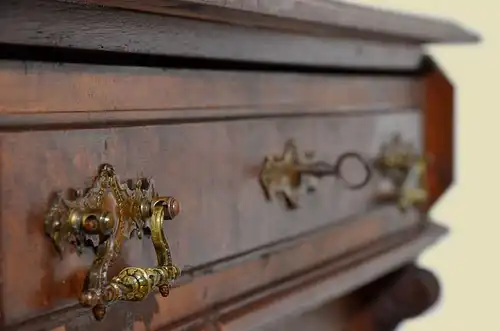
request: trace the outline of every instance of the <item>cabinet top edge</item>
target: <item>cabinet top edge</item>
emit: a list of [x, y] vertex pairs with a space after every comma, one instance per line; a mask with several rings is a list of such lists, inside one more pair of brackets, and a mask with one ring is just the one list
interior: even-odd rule
[[389, 39], [420, 44], [445, 43], [475, 43], [481, 40], [480, 34], [461, 25], [449, 19], [406, 13], [363, 5], [351, 4], [343, 1], [331, 0], [284, 0], [262, 1], [236, 0], [147, 0], [140, 1], [119, 0], [49, 0], [54, 2], [79, 4], [91, 7], [95, 6], [129, 10], [192, 18], [260, 28], [268, 28], [300, 33], [309, 33], [327, 35], [347, 34], [372, 39]]

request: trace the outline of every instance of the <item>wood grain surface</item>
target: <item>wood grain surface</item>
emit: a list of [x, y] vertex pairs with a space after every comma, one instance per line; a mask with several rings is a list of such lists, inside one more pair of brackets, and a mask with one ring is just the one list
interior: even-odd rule
[[[435, 287], [435, 277], [429, 285], [429, 272], [423, 272], [415, 268], [417, 272], [407, 272], [412, 267], [403, 267], [410, 263], [428, 247], [434, 244], [447, 232], [445, 228], [431, 224], [425, 230], [406, 233], [406, 241], [401, 241], [405, 236], [399, 236], [399, 244], [391, 247], [385, 243], [387, 251], [380, 251], [382, 246], [375, 244], [371, 246], [371, 256], [364, 261], [358, 260], [339, 269], [342, 262], [333, 262], [311, 272], [278, 284], [232, 303], [215, 307], [205, 319], [199, 319], [200, 326], [190, 330], [216, 330], [221, 331], [246, 330], [300, 330], [300, 326], [306, 326], [304, 322], [309, 321], [314, 325], [328, 330], [371, 331], [389, 331], [393, 329], [382, 323], [381, 319], [390, 320], [395, 318], [399, 322], [406, 318], [411, 318], [417, 309], [421, 313], [423, 307], [427, 308], [435, 302], [436, 293], [426, 293], [433, 290], [427, 286]], [[322, 320], [317, 318], [326, 317], [322, 314], [318, 315], [322, 306], [333, 308], [330, 317]], [[351, 287], [354, 279], [368, 285], [363, 288], [358, 285]], [[162, 331], [178, 330], [183, 328], [166, 326]], [[308, 314], [316, 317], [314, 322], [307, 318]], [[350, 256], [362, 256], [363, 250]]]
[[421, 100], [420, 80], [416, 77], [403, 77], [356, 75], [340, 75], [221, 71], [171, 69], [30, 62], [0, 61], [0, 120], [18, 113], [62, 113], [60, 117], [73, 116], [67, 113], [84, 112], [86, 117], [93, 112], [100, 112], [109, 118], [126, 116], [131, 121], [138, 121], [154, 112], [159, 120], [166, 117], [182, 118], [187, 110], [196, 110], [198, 114], [219, 112], [220, 116], [229, 116], [233, 113], [259, 116], [275, 114], [305, 114], [317, 112], [323, 113], [357, 111], [393, 110], [419, 107]]
[[[372, 160], [381, 145], [397, 132], [433, 157], [428, 178], [432, 206], [453, 182], [453, 86], [434, 62], [427, 71], [422, 71], [423, 43], [478, 41], [480, 36], [453, 23], [323, 0], [244, 1], [240, 0], [74, 0], [4, 0], [0, 6], [0, 329], [11, 331], [78, 331], [265, 330], [281, 320], [283, 329], [295, 317], [340, 299], [332, 312], [339, 320], [330, 326], [353, 330], [381, 331], [373, 326], [397, 322], [403, 314], [397, 309], [386, 320], [379, 306], [350, 320], [353, 307], [366, 299], [365, 293], [344, 296], [411, 261], [446, 232], [415, 211], [402, 215], [395, 207], [372, 204], [378, 177], [361, 191], [349, 191], [331, 177], [320, 180], [317, 192], [299, 196], [300, 209], [289, 211], [279, 199], [267, 202], [257, 179], [264, 156], [281, 153], [286, 140], [294, 138], [300, 151], [315, 151], [317, 159], [332, 162], [343, 152], [355, 151]], [[164, 224], [175, 262], [185, 271], [167, 300], [154, 293], [141, 303], [117, 303], [103, 322], [98, 324], [76, 301], [94, 254], [87, 250], [81, 257], [69, 252], [60, 260], [42, 229], [50, 197], [55, 191], [86, 187], [102, 163], [112, 163], [123, 180], [145, 176], [154, 178], [158, 192], [176, 197], [182, 204], [181, 216]], [[154, 266], [156, 257], [150, 241], [129, 240], [109, 274], [113, 275], [126, 266]], [[399, 296], [388, 290], [381, 306]], [[320, 311], [314, 320], [320, 325], [326, 315]]]
[[[178, 287], [173, 290], [170, 297], [165, 299], [158, 294], [141, 303], [119, 303], [109, 309], [109, 314], [103, 322], [98, 323], [92, 320], [88, 311], [76, 305], [69, 310], [59, 311], [26, 323], [13, 325], [12, 329], [23, 331], [36, 330], [37, 326], [52, 327], [63, 324], [67, 331], [94, 329], [100, 331], [110, 331], [118, 325], [124, 329], [134, 327], [134, 331], [176, 328], [181, 325], [188, 326], [199, 323], [203, 315], [212, 311], [214, 307], [219, 307], [225, 311], [229, 311], [240, 305], [272, 293], [275, 286], [278, 292], [284, 288], [278, 285], [283, 283], [298, 284], [304, 281], [303, 275], [312, 273], [315, 278], [327, 265], [331, 273], [333, 267], [340, 272], [347, 266], [353, 265], [368, 257], [407, 241], [409, 237], [419, 231], [421, 220], [417, 213], [412, 212], [403, 216], [393, 207], [381, 207], [369, 211], [362, 215], [351, 217], [337, 224], [332, 224], [316, 230], [258, 250], [239, 257], [213, 263], [200, 269], [199, 275], [190, 279], [183, 276]], [[347, 278], [346, 286], [358, 287], [361, 283], [355, 278]], [[126, 312], [133, 314], [132, 322], [126, 324]]]
[[284, 0], [262, 1], [236, 0], [153, 0], [139, 1], [117, 0], [77, 0], [82, 3], [88, 3], [155, 13], [184, 16], [193, 18], [225, 22], [237, 25], [241, 25], [279, 29], [305, 33], [351, 34], [357, 31], [357, 37], [374, 38], [389, 38], [407, 41], [430, 42], [469, 42], [478, 40], [477, 34], [449, 20], [432, 17], [379, 9], [374, 7], [351, 4], [342, 1], [320, 0]]
[[[406, 321], [423, 314], [435, 305], [440, 296], [441, 290], [439, 280], [431, 271], [418, 267], [412, 262], [407, 262], [405, 265], [364, 286], [337, 300], [326, 302], [310, 311], [306, 310], [289, 316], [279, 321], [273, 321], [264, 326], [253, 329], [261, 331], [297, 331], [306, 329], [317, 331], [333, 330], [338, 331], [392, 331], [400, 329]], [[427, 238], [423, 238], [422, 242], [432, 243], [446, 232], [443, 228], [433, 226], [426, 233]], [[325, 291], [333, 291], [334, 286], [318, 287]], [[218, 330], [225, 330], [223, 325], [217, 323]], [[280, 304], [286, 306], [287, 299], [283, 299]], [[292, 302], [293, 295], [289, 295], [288, 302]], [[238, 330], [245, 330], [248, 323]], [[323, 291], [317, 296], [322, 297]], [[294, 306], [288, 305], [292, 310]], [[310, 290], [307, 294], [312, 294]]]
[[[240, 307], [229, 311], [218, 320], [220, 331], [249, 331], [260, 330], [266, 326], [278, 323], [312, 310], [353, 291], [358, 288], [351, 287], [350, 280], [355, 279], [364, 285], [375, 281], [379, 278], [413, 260], [426, 248], [433, 244], [447, 232], [445, 228], [436, 225], [432, 225], [399, 247], [374, 257], [370, 260], [347, 268], [342, 272], [334, 271], [330, 274], [325, 274], [298, 286], [288, 287], [284, 283], [281, 293], [274, 292], [273, 296], [252, 302], [246, 306]], [[357, 328], [354, 320], [346, 320], [346, 325], [338, 329], [351, 331], [370, 330]], [[374, 328], [373, 331], [391, 330], [387, 329]], [[401, 300], [399, 304], [405, 304]], [[382, 292], [382, 296], [386, 294]]]
[[[1, 170], [2, 196], [1, 200], [3, 297], [10, 300], [3, 308], [6, 321], [15, 321], [74, 302], [75, 294], [81, 287], [82, 277], [91, 260], [90, 254], [80, 258], [68, 255], [62, 262], [57, 259], [48, 239], [43, 234], [43, 216], [47, 209], [50, 196], [55, 191], [85, 187], [101, 163], [112, 163], [123, 180], [132, 179], [141, 174], [153, 178], [158, 192], [178, 198], [183, 206], [183, 215], [165, 225], [175, 260], [181, 267], [200, 265], [224, 258], [337, 221], [364, 211], [371, 206], [376, 180], [360, 191], [348, 191], [338, 181], [328, 178], [321, 181], [317, 193], [300, 196], [301, 209], [289, 212], [279, 200], [267, 202], [261, 189], [257, 177], [264, 157], [269, 154], [281, 154], [286, 139], [295, 138], [300, 149], [316, 151], [318, 159], [333, 162], [341, 153], [354, 150], [369, 158], [375, 156], [382, 142], [390, 138], [392, 133], [401, 132], [404, 137], [418, 146], [420, 139], [420, 119], [418, 111], [398, 114], [372, 116], [258, 120], [83, 130], [31, 131], [4, 134], [0, 136], [2, 164]], [[117, 263], [116, 268], [126, 265], [150, 266], [154, 264], [154, 253], [148, 241], [128, 241], [122, 256], [124, 260]], [[18, 256], [23, 256], [23, 264], [19, 263]], [[355, 170], [351, 175], [364, 175]]]
[[[49, 49], [30, 49], [23, 54], [28, 57], [37, 52], [57, 52], [57, 48], [80, 50], [94, 50], [99, 52], [116, 52], [116, 57], [137, 54], [187, 58], [210, 59], [256, 63], [303, 65], [318, 67], [369, 68], [401, 70], [417, 69], [422, 58], [422, 49], [417, 45], [407, 42], [399, 43], [347, 36], [329, 37], [253, 28], [184, 18], [108, 8], [97, 6], [52, 0], [7, 0], [0, 3], [0, 54], [8, 53], [1, 48], [3, 44], [23, 46], [38, 46], [53, 47]], [[80, 55], [80, 61], [87, 61], [91, 55]]]

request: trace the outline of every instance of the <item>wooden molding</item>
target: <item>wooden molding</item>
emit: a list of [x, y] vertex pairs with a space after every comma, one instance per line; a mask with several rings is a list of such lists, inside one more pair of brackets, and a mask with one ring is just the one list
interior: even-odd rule
[[[93, 51], [73, 56], [83, 63], [91, 58], [99, 58], [103, 53], [112, 52], [116, 57], [144, 56], [149, 55], [148, 62], [154, 62], [151, 57], [175, 58], [206, 59], [240, 62], [297, 65], [320, 67], [355, 68], [371, 68], [393, 70], [413, 70], [417, 68], [422, 58], [422, 48], [418, 45], [409, 43], [380, 41], [352, 36], [339, 35], [335, 38], [308, 34], [294, 34], [277, 30], [257, 29], [234, 25], [162, 15], [98, 6], [85, 5], [74, 2], [62, 2], [51, 0], [0, 1], [0, 53], [3, 59], [9, 52], [3, 48], [7, 45], [27, 48], [22, 54], [25, 59], [48, 54], [61, 54], [62, 50]], [[19, 53], [15, 53], [12, 58], [20, 58]], [[65, 60], [51, 60], [57, 62], [68, 62]]]
[[323, 75], [288, 73], [169, 69], [120, 66], [99, 66], [84, 64], [69, 64], [11, 61], [0, 61], [0, 84], [3, 92], [0, 96], [0, 127], [10, 127], [27, 126], [31, 129], [43, 125], [76, 125], [83, 122], [88, 126], [103, 123], [107, 126], [118, 121], [135, 125], [142, 121], [158, 122], [192, 119], [219, 119], [252, 117], [322, 115], [332, 115], [340, 113], [366, 113], [394, 111], [420, 108], [420, 81], [417, 77], [348, 75]]
[[[353, 287], [350, 279], [360, 279], [362, 285], [371, 283], [412, 261], [427, 247], [436, 242], [447, 230], [437, 225], [430, 224], [425, 230], [409, 239], [405, 244], [391, 250], [345, 268], [328, 271], [333, 266], [325, 267], [321, 274], [318, 269], [316, 277], [305, 274], [302, 278], [302, 284], [297, 280], [276, 286], [267, 296], [255, 295], [253, 300], [248, 299], [245, 304], [238, 303], [231, 306], [219, 308], [217, 313], [221, 314], [216, 320], [216, 327], [222, 331], [250, 331], [259, 330], [263, 327], [281, 320], [293, 317], [312, 310], [353, 291], [361, 286]], [[404, 320], [418, 315], [434, 304], [439, 296], [439, 285], [435, 277], [427, 271], [411, 266], [402, 269], [386, 278], [377, 282], [380, 287], [378, 295], [362, 314], [369, 315], [354, 320], [346, 325], [349, 331], [369, 330], [374, 331], [390, 331]], [[218, 314], [212, 311], [212, 317]], [[356, 322], [362, 322], [363, 327]]]
[[230, 1], [222, 0], [151, 0], [141, 1], [119, 0], [77, 0], [86, 4], [90, 3], [106, 6], [160, 14], [174, 15], [246, 26], [284, 30], [295, 32], [338, 36], [340, 34], [347, 36], [354, 36], [375, 39], [403, 40], [417, 42], [469, 42], [478, 40], [479, 36], [475, 33], [461, 27], [450, 21], [377, 9], [367, 6], [362, 6], [336, 1], [310, 0], [283, 0], [261, 1], [235, 0]]

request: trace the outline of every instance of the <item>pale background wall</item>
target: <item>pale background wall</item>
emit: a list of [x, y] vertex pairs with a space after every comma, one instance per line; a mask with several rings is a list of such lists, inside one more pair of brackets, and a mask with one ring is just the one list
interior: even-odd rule
[[432, 217], [451, 228], [451, 235], [438, 246], [426, 253], [420, 260], [421, 264], [434, 270], [442, 281], [443, 295], [440, 303], [424, 317], [409, 322], [401, 327], [400, 331], [473, 331], [500, 331], [500, 213], [500, 155], [500, 99], [500, 0], [361, 0], [352, 2], [451, 18], [479, 32], [483, 38], [482, 44], [459, 46], [433, 46], [428, 49], [453, 81], [457, 91], [456, 153], [457, 177], [454, 187], [432, 211]]

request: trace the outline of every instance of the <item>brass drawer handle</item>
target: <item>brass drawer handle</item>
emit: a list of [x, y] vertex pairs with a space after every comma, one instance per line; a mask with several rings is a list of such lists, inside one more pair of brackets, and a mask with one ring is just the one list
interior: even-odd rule
[[391, 140], [381, 146], [380, 152], [373, 164], [383, 178], [390, 184], [389, 188], [379, 189], [376, 199], [380, 202], [389, 201], [395, 201], [401, 210], [405, 211], [412, 207], [416, 207], [421, 206], [426, 203], [428, 198], [427, 179], [427, 168], [431, 158], [428, 156], [419, 155], [416, 149], [412, 144], [405, 142], [399, 134], [394, 134]]
[[[84, 191], [77, 191], [75, 199], [68, 199], [59, 194], [45, 217], [45, 230], [52, 240], [58, 252], [62, 254], [66, 245], [74, 245], [80, 254], [89, 240], [96, 250], [96, 257], [87, 274], [87, 279], [79, 300], [82, 305], [91, 307], [96, 320], [102, 320], [106, 313], [106, 306], [115, 301], [140, 301], [157, 288], [163, 297], [168, 296], [172, 281], [179, 277], [181, 271], [173, 263], [168, 243], [163, 231], [163, 221], [172, 219], [180, 213], [179, 203], [173, 197], [159, 197], [150, 179], [139, 179], [132, 190], [124, 183], [120, 183], [113, 167], [108, 164], [103, 164], [91, 188]], [[145, 231], [149, 230], [157, 257], [157, 266], [150, 268], [126, 267], [108, 282], [107, 271], [120, 254], [123, 242], [134, 233], [141, 239]], [[116, 205], [108, 207], [110, 203]]]
[[[279, 156], [270, 156], [266, 157], [260, 173], [260, 182], [268, 199], [275, 195], [282, 195], [290, 208], [294, 208], [298, 207], [298, 195], [305, 181], [305, 188], [309, 191], [315, 190], [318, 179], [328, 176], [337, 178], [341, 180], [346, 188], [353, 190], [361, 189], [370, 181], [372, 174], [370, 164], [360, 154], [353, 152], [347, 152], [338, 157], [337, 161], [333, 164], [322, 161], [317, 162], [313, 162], [314, 154], [305, 152], [303, 158], [299, 154], [294, 140], [287, 140], [283, 154]], [[342, 173], [342, 166], [347, 160], [352, 160], [356, 161], [362, 165], [364, 171], [364, 175], [359, 181], [353, 182], [349, 181]]]

